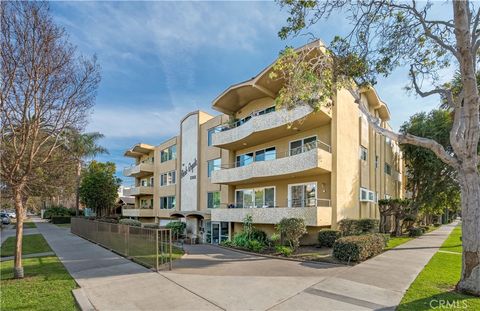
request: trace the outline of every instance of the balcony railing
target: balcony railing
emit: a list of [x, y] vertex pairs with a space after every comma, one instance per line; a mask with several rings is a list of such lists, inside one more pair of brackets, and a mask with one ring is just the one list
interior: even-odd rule
[[274, 157], [269, 158], [266, 156], [264, 160], [259, 161], [255, 161], [253, 158], [247, 162], [245, 161], [237, 161], [234, 163], [228, 163], [214, 166], [215, 169], [227, 169], [243, 167], [257, 162], [261, 162], [272, 161], [293, 156], [297, 155], [316, 149], [320, 149], [331, 153], [331, 146], [328, 144], [320, 140], [317, 140], [312, 142], [305, 144], [299, 147], [290, 149], [287, 151], [276, 153]]
[[226, 131], [238, 127], [246, 123], [252, 119], [253, 118], [263, 115], [275, 112], [277, 110], [273, 109], [265, 109], [263, 110], [258, 110], [253, 112], [249, 115], [246, 117], [236, 121], [218, 126], [217, 125], [216, 129], [221, 132]]
[[318, 207], [331, 207], [331, 199], [316, 199], [312, 198], [308, 199], [287, 200], [284, 204], [280, 204], [272, 202], [265, 202], [265, 204], [247, 203], [240, 204], [238, 203], [232, 203], [228, 204], [226, 203], [220, 203], [220, 206], [217, 208], [286, 208], [284, 207], [291, 208]]
[[124, 190], [124, 194], [127, 196], [144, 195], [153, 195], [154, 190], [153, 186], [136, 186]]
[[154, 171], [154, 167], [153, 162], [148, 161], [148, 162], [143, 163], [133, 164], [123, 169], [123, 175], [126, 176], [138, 177], [144, 175], [149, 175], [153, 173]]

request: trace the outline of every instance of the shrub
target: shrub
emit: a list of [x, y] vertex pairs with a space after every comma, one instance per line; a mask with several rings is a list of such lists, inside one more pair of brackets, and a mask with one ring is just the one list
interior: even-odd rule
[[226, 247], [232, 247], [233, 245], [232, 241], [228, 240], [224, 240], [226, 241], [223, 241], [219, 244]]
[[61, 205], [57, 205], [59, 206], [52, 206], [46, 209], [43, 216], [44, 216], [45, 219], [51, 219], [53, 215], [54, 216], [71, 216], [71, 210]]
[[338, 229], [341, 233], [342, 236], [346, 236], [357, 235], [361, 233], [361, 231], [358, 226], [358, 221], [353, 219], [351, 219], [345, 218], [347, 219], [343, 219], [338, 222]]
[[361, 219], [357, 220], [357, 227], [361, 233], [371, 233], [378, 232], [379, 222], [380, 221], [376, 219], [364, 218], [365, 219]]
[[267, 235], [265, 232], [255, 228], [254, 227], [250, 235], [250, 239], [259, 241], [263, 243], [267, 243], [268, 240]]
[[280, 245], [275, 247], [276, 252], [286, 257], [288, 257], [293, 253], [293, 249], [289, 247]]
[[412, 237], [416, 237], [421, 236], [424, 232], [422, 228], [417, 227], [413, 227], [409, 229], [409, 236]]
[[320, 246], [332, 247], [334, 243], [340, 236], [340, 231], [336, 230], [328, 229], [324, 229], [318, 232], [318, 239]]
[[252, 251], [255, 252], [261, 252], [264, 248], [264, 243], [261, 242], [257, 240], [249, 240], [247, 243], [247, 248]]
[[69, 216], [52, 216], [51, 218], [51, 222], [54, 224], [64, 224], [71, 223], [71, 217]]
[[173, 235], [178, 238], [180, 235], [184, 234], [184, 232], [186, 228], [186, 224], [185, 222], [177, 221], [172, 221], [174, 222], [169, 222], [166, 226], [166, 228], [170, 229], [172, 231], [172, 235]]
[[298, 247], [300, 243], [299, 241], [301, 237], [307, 233], [307, 231], [304, 219], [300, 218], [283, 218], [277, 225], [277, 229], [284, 240], [288, 243], [290, 247], [294, 250]]
[[96, 218], [97, 221], [109, 223], [115, 223], [115, 224], [119, 222], [118, 218], [112, 217], [102, 217], [100, 218]]
[[349, 236], [340, 238], [334, 243], [333, 250], [333, 256], [341, 261], [347, 262], [351, 261], [358, 262], [363, 261], [367, 259], [376, 255], [380, 254], [385, 246], [385, 240], [383, 236], [379, 234], [366, 234], [368, 235], [353, 236]]
[[121, 224], [132, 226], [139, 227], [141, 227], [142, 223], [140, 221], [132, 219], [122, 219], [118, 222]]
[[391, 237], [390, 234], [386, 234], [378, 233], [376, 234], [380, 236], [384, 239], [384, 246], [387, 246], [389, 241]]
[[249, 248], [248, 247], [249, 240], [247, 234], [243, 231], [234, 235], [232, 242], [233, 245], [237, 247], [245, 248]]

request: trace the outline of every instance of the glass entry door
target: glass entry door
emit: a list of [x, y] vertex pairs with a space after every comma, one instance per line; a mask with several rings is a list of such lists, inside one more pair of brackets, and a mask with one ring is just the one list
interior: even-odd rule
[[316, 206], [317, 203], [316, 196], [317, 198], [316, 183], [308, 183], [304, 184], [289, 185], [289, 202], [288, 207], [297, 207]]
[[[211, 236], [210, 240], [212, 244], [218, 244], [229, 239], [229, 223], [227, 222], [211, 222]], [[207, 241], [208, 243], [208, 239], [207, 237]]]

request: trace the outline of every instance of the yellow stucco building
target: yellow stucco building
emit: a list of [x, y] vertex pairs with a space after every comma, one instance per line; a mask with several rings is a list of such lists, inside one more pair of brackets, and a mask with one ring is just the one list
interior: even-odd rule
[[[212, 108], [222, 113], [216, 116], [200, 111], [191, 112], [179, 122], [179, 135], [156, 146], [138, 144], [125, 152], [125, 156], [135, 158], [135, 164], [124, 169], [124, 176], [135, 177], [135, 186], [125, 193], [136, 197], [135, 208], [122, 210], [123, 216], [134, 217], [146, 222], [157, 222], [161, 225], [177, 219], [187, 222], [187, 234], [200, 242], [217, 243], [230, 237], [241, 229], [244, 217], [251, 214], [255, 227], [273, 234], [275, 224], [285, 217], [305, 218], [309, 234], [302, 239], [305, 244], [316, 241], [316, 234], [321, 228], [334, 227], [342, 218], [379, 218], [377, 199], [403, 196], [403, 162], [398, 144], [376, 133], [361, 113], [351, 94], [345, 90], [337, 91], [335, 104], [316, 112], [308, 106], [299, 106], [289, 111], [276, 108], [274, 100], [282, 86], [281, 82], [270, 80], [271, 65], [250, 80], [230, 86], [213, 101]], [[361, 103], [380, 119], [383, 127], [389, 128], [390, 112], [372, 87], [361, 91]]]

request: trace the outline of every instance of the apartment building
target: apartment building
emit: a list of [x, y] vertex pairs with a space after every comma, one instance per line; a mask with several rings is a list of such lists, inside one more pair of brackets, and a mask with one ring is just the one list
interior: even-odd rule
[[[201, 111], [191, 112], [180, 121], [179, 135], [157, 146], [137, 144], [124, 154], [135, 159], [135, 164], [124, 171], [126, 176], [135, 177], [135, 186], [129, 194], [136, 197], [136, 208], [122, 211], [124, 216], [137, 217], [143, 221], [158, 222], [162, 225], [175, 219], [187, 222], [187, 233], [204, 243], [218, 243], [229, 238], [242, 229], [242, 222], [246, 215], [251, 215], [255, 226], [269, 234], [273, 233], [275, 224], [285, 217], [305, 218], [309, 234], [304, 238], [303, 243], [313, 243], [320, 228], [333, 227], [343, 218], [379, 218], [377, 199], [403, 196], [403, 162], [398, 144], [376, 133], [361, 113], [351, 94], [345, 90], [338, 90], [334, 105], [315, 111], [308, 106], [300, 106], [288, 111], [276, 108], [274, 100], [283, 84], [268, 77], [272, 69], [270, 65], [250, 80], [230, 86], [213, 101], [212, 108], [222, 114], [213, 116]], [[364, 88], [361, 93], [361, 103], [380, 119], [381, 126], [389, 128], [390, 113], [373, 88]]]

